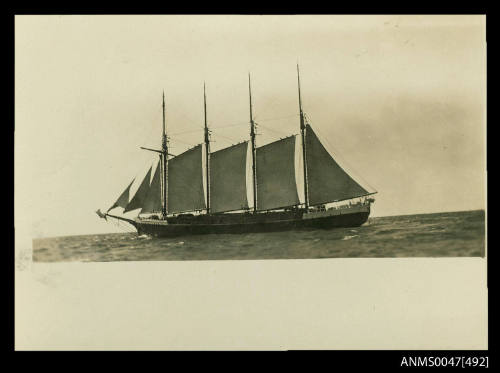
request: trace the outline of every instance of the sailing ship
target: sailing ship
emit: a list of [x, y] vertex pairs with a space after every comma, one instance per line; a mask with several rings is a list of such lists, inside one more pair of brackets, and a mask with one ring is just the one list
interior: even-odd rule
[[[289, 136], [260, 147], [256, 147], [256, 125], [253, 115], [250, 74], [248, 80], [250, 108], [250, 140], [210, 153], [210, 133], [207, 123], [206, 94], [204, 84], [204, 142], [176, 156], [170, 154], [165, 117], [165, 97], [163, 93], [163, 117], [161, 149], [140, 148], [158, 153], [159, 158], [155, 167], [151, 167], [130, 200], [129, 195], [133, 180], [106, 213], [96, 211], [101, 218], [114, 218], [131, 224], [140, 235], [144, 234], [159, 237], [217, 233], [245, 233], [360, 226], [368, 220], [374, 192], [370, 192], [353, 179], [335, 160], [325, 148], [316, 134], [302, 108], [299, 68], [297, 64], [297, 75], [300, 123], [300, 141], [303, 181], [303, 201], [299, 199], [294, 160], [298, 135]], [[137, 217], [132, 219], [110, 213], [114, 208], [122, 207], [124, 213], [134, 210], [139, 210]], [[251, 182], [247, 183], [247, 152], [251, 152]], [[250, 202], [246, 195], [249, 187], [253, 196]]]

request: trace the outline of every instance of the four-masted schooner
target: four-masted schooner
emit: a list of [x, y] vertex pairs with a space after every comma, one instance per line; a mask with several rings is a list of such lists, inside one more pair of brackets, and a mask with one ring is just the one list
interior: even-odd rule
[[[300, 130], [304, 202], [299, 201], [295, 168], [295, 145], [298, 135], [293, 135], [260, 147], [256, 147], [256, 124], [253, 118], [250, 74], [248, 78], [250, 105], [250, 145], [247, 141], [210, 153], [210, 139], [207, 118], [205, 86], [204, 91], [204, 147], [200, 144], [176, 156], [169, 153], [165, 116], [165, 99], [163, 94], [162, 149], [141, 148], [160, 154], [152, 179], [153, 168], [150, 168], [133, 197], [128, 199], [133, 180], [106, 213], [96, 212], [101, 218], [109, 217], [128, 222], [136, 228], [138, 233], [161, 237], [196, 234], [264, 232], [312, 228], [356, 227], [366, 222], [374, 199], [368, 196], [377, 193], [368, 191], [355, 181], [333, 158], [321, 143], [302, 110], [299, 69], [297, 65], [297, 76], [300, 118]], [[253, 201], [250, 207], [247, 195], [247, 151], [251, 151], [251, 185]], [[135, 220], [108, 213], [115, 207], [122, 207], [125, 212], [139, 209], [139, 213]], [[349, 202], [339, 206], [340, 201]], [[337, 206], [329, 207], [334, 202]]]

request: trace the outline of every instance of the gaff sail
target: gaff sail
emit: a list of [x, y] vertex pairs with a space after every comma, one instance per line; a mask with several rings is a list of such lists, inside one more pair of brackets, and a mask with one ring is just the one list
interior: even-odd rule
[[245, 142], [211, 153], [210, 158], [210, 190], [211, 212], [220, 212], [244, 209], [248, 208], [246, 185], [246, 170], [248, 142]]
[[150, 186], [151, 168], [150, 168], [135, 194], [132, 199], [125, 208], [124, 212], [126, 212], [140, 208], [144, 207], [144, 202], [149, 191]]
[[206, 207], [203, 185], [202, 154], [202, 144], [197, 146], [175, 157], [168, 162], [168, 212], [172, 213], [205, 209]]
[[299, 204], [295, 173], [295, 145], [296, 137], [292, 136], [266, 145], [256, 149], [257, 198], [257, 208], [260, 210], [265, 210], [291, 206]]
[[344, 171], [324, 147], [310, 125], [306, 125], [306, 149], [307, 177], [309, 197], [309, 203], [313, 205], [360, 197], [370, 193], [361, 186]]

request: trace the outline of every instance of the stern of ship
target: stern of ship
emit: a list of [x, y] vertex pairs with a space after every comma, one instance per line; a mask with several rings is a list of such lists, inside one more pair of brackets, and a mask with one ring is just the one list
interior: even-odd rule
[[333, 208], [321, 211], [311, 211], [304, 213], [302, 217], [304, 225], [305, 226], [313, 228], [321, 228], [326, 229], [340, 227], [359, 227], [367, 221], [370, 214], [371, 208], [370, 209], [371, 201], [363, 204]]

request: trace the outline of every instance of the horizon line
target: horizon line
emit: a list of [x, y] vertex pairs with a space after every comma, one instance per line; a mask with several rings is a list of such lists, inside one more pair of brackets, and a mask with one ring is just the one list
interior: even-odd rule
[[[486, 213], [486, 208], [479, 208], [477, 209], [447, 211], [424, 212], [418, 213], [408, 213], [396, 215], [390, 215], [372, 216], [369, 218], [380, 218], [391, 217], [403, 216], [426, 215], [447, 213], [460, 213], [464, 212], [485, 211]], [[136, 234], [136, 232], [108, 232], [106, 233], [86, 233], [72, 234], [68, 234], [49, 236], [35, 237], [31, 237], [32, 240], [49, 238], [72, 237], [94, 235], [119, 234], [128, 233]]]

